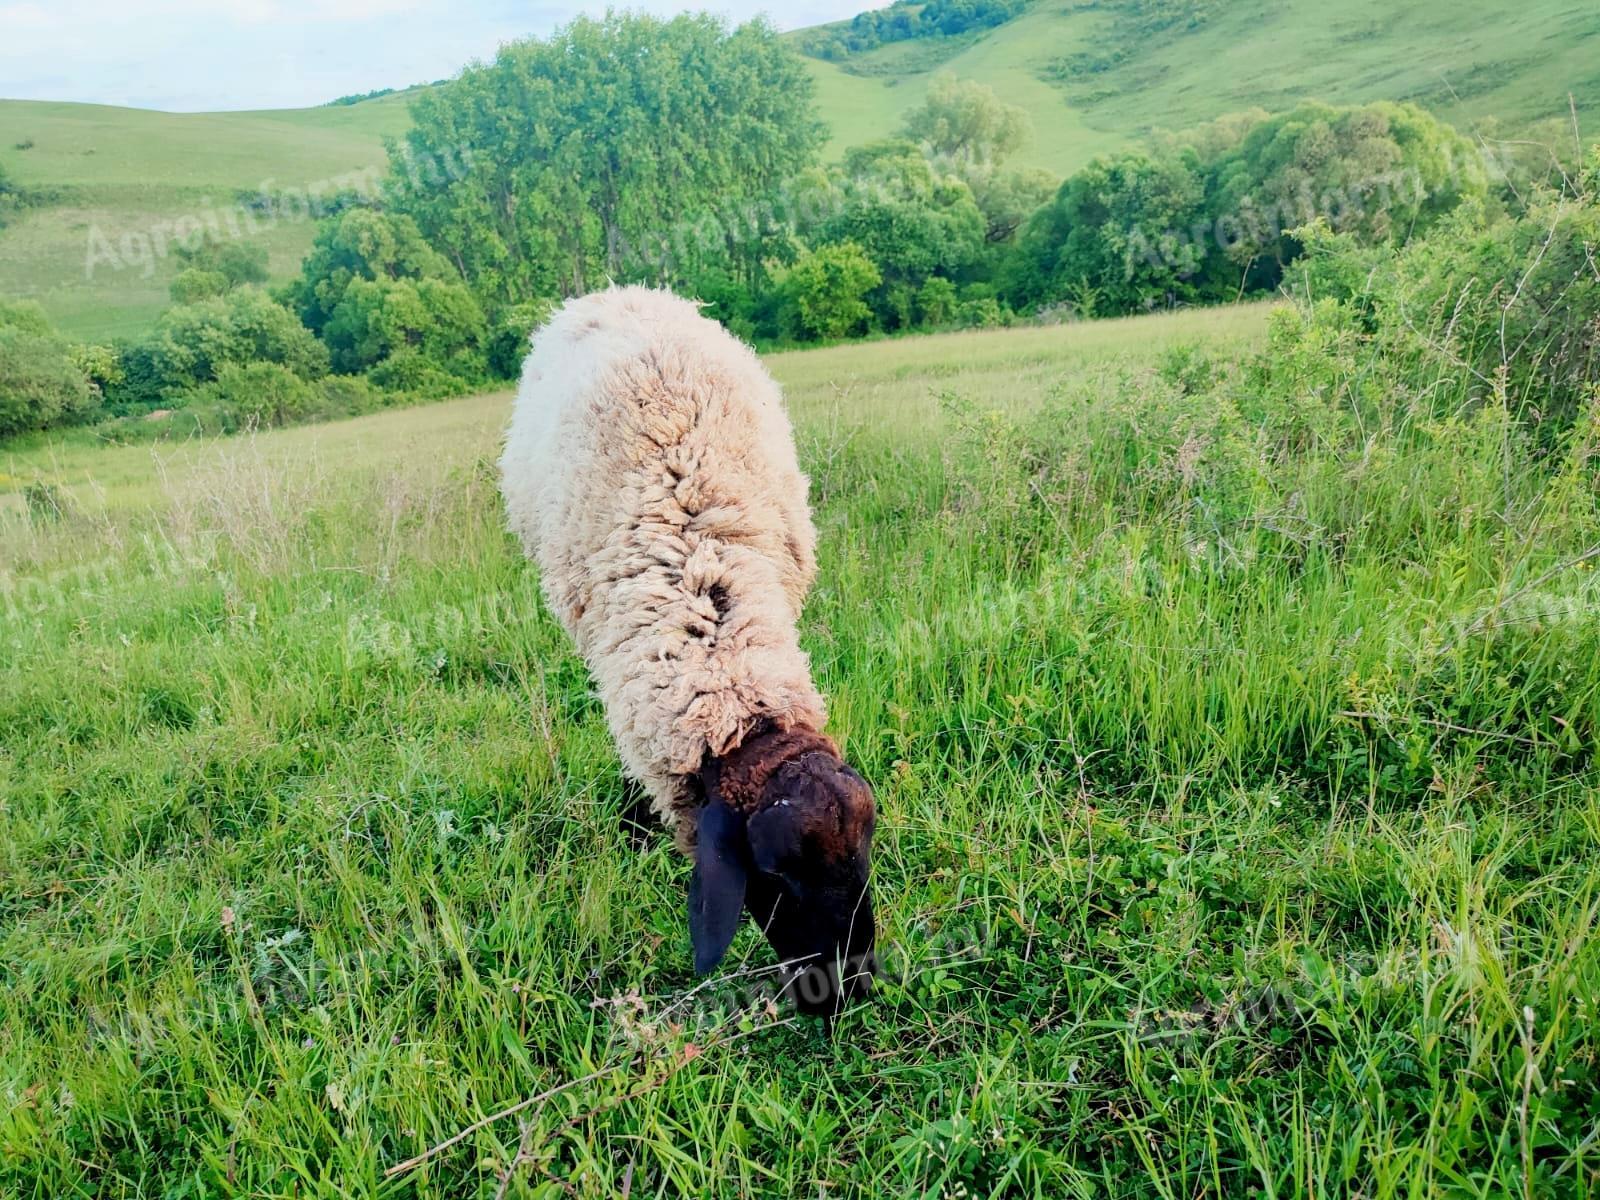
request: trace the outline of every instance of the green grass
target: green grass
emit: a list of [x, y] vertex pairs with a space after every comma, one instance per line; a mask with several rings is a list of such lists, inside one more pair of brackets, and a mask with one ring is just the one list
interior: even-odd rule
[[[1565, 465], [1534, 465], [1492, 406], [1469, 420], [1361, 426], [1340, 402], [1358, 378], [1320, 379], [1280, 342], [1279, 402], [1252, 408], [1265, 310], [1247, 308], [1083, 326], [884, 342], [772, 357], [789, 394], [821, 532], [821, 573], [802, 630], [847, 752], [879, 788], [876, 899], [896, 976], [833, 1032], [737, 1003], [737, 974], [767, 965], [767, 947], [746, 929], [714, 988], [695, 992], [682, 913], [687, 868], [661, 837], [639, 852], [617, 827], [624, 789], [596, 701], [501, 522], [490, 467], [508, 398], [492, 396], [228, 441], [117, 449], [54, 440], [0, 462], [0, 805], [0, 1193], [9, 1196], [491, 1196], [521, 1144], [508, 1195], [577, 1195], [1588, 1196], [1597, 1185], [1600, 850], [1600, 604], [1580, 556], [1600, 532], [1588, 442]], [[511, 1105], [565, 1084], [561, 1094], [483, 1127], [393, 1180], [384, 1171]], [[36, 481], [60, 486], [70, 514], [50, 520], [14, 494]]]
[[[120, 267], [90, 260], [90, 233], [96, 229], [116, 249], [126, 234], [145, 235], [164, 222], [233, 206], [238, 191], [262, 187], [291, 189], [354, 175], [385, 163], [382, 138], [402, 132], [410, 124], [403, 93], [356, 105], [297, 110], [203, 114], [174, 114], [96, 105], [0, 100], [0, 158], [21, 185], [55, 192], [55, 201], [24, 212], [0, 233], [0, 294], [38, 299], [65, 332], [89, 339], [140, 332], [169, 303], [168, 286], [179, 265], [171, 254], [143, 266]], [[275, 222], [257, 236], [267, 246], [273, 279], [278, 282], [295, 274], [315, 232], [312, 222]], [[27, 151], [13, 147], [32, 141]]]

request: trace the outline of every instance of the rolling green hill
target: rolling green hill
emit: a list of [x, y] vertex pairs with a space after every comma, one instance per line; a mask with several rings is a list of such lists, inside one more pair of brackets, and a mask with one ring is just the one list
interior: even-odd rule
[[[155, 259], [151, 267], [91, 261], [91, 233], [99, 233], [122, 261], [124, 238], [148, 237], [168, 222], [233, 206], [237, 192], [262, 188], [289, 189], [349, 180], [384, 163], [383, 137], [403, 131], [409, 121], [403, 93], [355, 105], [292, 110], [206, 114], [176, 114], [85, 104], [0, 101], [0, 162], [21, 186], [44, 192], [46, 202], [16, 215], [0, 233], [0, 294], [38, 299], [65, 331], [88, 337], [103, 337], [142, 329], [167, 302], [167, 285], [176, 268], [173, 258]], [[314, 225], [301, 220], [266, 223], [257, 236], [268, 248], [274, 278], [292, 275], [310, 244]]]
[[1309, 98], [1339, 103], [1410, 99], [1461, 127], [1518, 132], [1555, 123], [1571, 141], [1569, 93], [1581, 119], [1600, 115], [1600, 9], [1570, 0], [1533, 0], [1514, 6], [1491, 0], [1396, 5], [1382, 0], [1210, 0], [1036, 0], [1025, 13], [998, 28], [976, 36], [891, 43], [840, 62], [810, 60], [837, 147], [892, 131], [905, 110], [920, 101], [936, 69], [989, 83], [1007, 101], [1025, 107], [1035, 119], [1035, 141], [1024, 156], [1036, 165], [1065, 174], [1086, 159], [1158, 128], [1177, 129], [1251, 107], [1282, 109]]
[[[1573, 0], [1530, 0], [1513, 8], [1497, 0], [1429, 0], [1409, 7], [1376, 0], [1127, 0], [1035, 0], [1019, 17], [984, 33], [896, 42], [839, 61], [807, 60], [819, 84], [819, 105], [833, 133], [831, 152], [892, 132], [940, 68], [985, 82], [1032, 114], [1036, 136], [1021, 158], [1060, 174], [1156, 128], [1180, 128], [1247, 107], [1285, 108], [1306, 97], [1342, 103], [1387, 99], [1419, 101], [1463, 128], [1522, 134], [1531, 128], [1571, 146], [1573, 103], [1583, 137], [1600, 111], [1600, 10]], [[233, 200], [236, 191], [261, 187], [293, 188], [350, 175], [382, 163], [382, 137], [405, 128], [407, 96], [402, 93], [348, 106], [269, 112], [170, 114], [84, 105], [0, 101], [0, 161], [22, 184], [56, 192], [53, 202], [20, 215], [0, 235], [0, 294], [34, 296], [71, 333], [99, 338], [140, 328], [164, 305], [173, 261], [89, 271], [90, 233], [97, 228], [112, 241]], [[309, 221], [278, 223], [262, 233], [275, 279], [292, 273], [312, 236]]]

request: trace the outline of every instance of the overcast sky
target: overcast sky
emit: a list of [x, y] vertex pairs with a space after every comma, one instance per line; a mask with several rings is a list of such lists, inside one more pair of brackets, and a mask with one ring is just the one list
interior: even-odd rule
[[[310, 106], [345, 94], [444, 78], [473, 58], [489, 58], [502, 41], [545, 33], [579, 14], [604, 14], [607, 3], [517, 3], [501, 0], [0, 0], [0, 97], [84, 101], [184, 111]], [[846, 17], [885, 0], [708, 0], [702, 5], [637, 0], [614, 5], [665, 14], [705, 6], [739, 19], [767, 12], [785, 29]]]

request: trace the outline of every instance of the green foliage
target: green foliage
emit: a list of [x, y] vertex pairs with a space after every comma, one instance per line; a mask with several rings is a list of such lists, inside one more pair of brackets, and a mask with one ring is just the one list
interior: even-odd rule
[[311, 252], [302, 265], [300, 277], [288, 290], [287, 299], [306, 327], [319, 335], [330, 324], [354, 281], [460, 280], [447, 260], [426, 241], [411, 217], [358, 207], [331, 218], [320, 225]]
[[918, 288], [916, 303], [918, 321], [931, 328], [941, 328], [951, 323], [957, 312], [957, 289], [950, 280], [940, 277], [930, 277]]
[[400, 352], [418, 355], [446, 371], [475, 381], [484, 377], [483, 347], [488, 331], [482, 311], [465, 284], [438, 279], [395, 279], [384, 277], [376, 280], [352, 279], [323, 331], [334, 369], [348, 374], [367, 370]]
[[1467, 204], [1438, 224], [1430, 234], [1401, 247], [1370, 247], [1353, 232], [1335, 233], [1324, 223], [1299, 231], [1309, 255], [1292, 280], [1309, 297], [1333, 301], [1349, 335], [1370, 344], [1378, 360], [1420, 376], [1430, 371], [1453, 377], [1453, 386], [1435, 391], [1434, 411], [1443, 418], [1463, 406], [1503, 403], [1549, 446], [1568, 432], [1600, 386], [1600, 274], [1594, 263], [1600, 240], [1600, 192], [1571, 196], [1548, 192], [1534, 196], [1524, 213], [1487, 219], [1478, 204]]
[[0, 438], [42, 429], [84, 418], [92, 409], [96, 396], [87, 378], [73, 361], [65, 344], [52, 335], [42, 334], [17, 324], [0, 324]]
[[1128, 312], [1195, 299], [1206, 248], [1187, 239], [1187, 234], [1203, 204], [1203, 181], [1192, 156], [1131, 153], [1111, 159], [1097, 159], [1066, 180], [1050, 204], [1038, 212], [1021, 232], [1008, 277], [1008, 296], [1020, 304], [1044, 304], [1066, 297], [1070, 289], [1086, 281], [1097, 289], [1112, 312]]
[[857, 244], [847, 242], [820, 246], [802, 256], [789, 271], [784, 282], [784, 290], [796, 333], [805, 338], [832, 340], [850, 336], [863, 330], [873, 314], [864, 297], [881, 283], [880, 273], [867, 253]]
[[612, 280], [685, 278], [698, 269], [699, 237], [673, 239], [672, 222], [688, 219], [714, 231], [709, 252], [724, 256], [736, 249], [749, 211], [761, 212], [777, 188], [813, 159], [824, 134], [813, 110], [811, 76], [768, 24], [758, 21], [732, 28], [708, 14], [662, 20], [643, 15], [612, 14], [600, 20], [580, 18], [545, 39], [503, 45], [492, 64], [468, 67], [456, 80], [421, 94], [413, 105], [415, 127], [391, 153], [393, 202], [448, 257], [491, 311], [536, 296], [570, 296]]
[[0, 297], [0, 328], [6, 327], [15, 328], [42, 337], [52, 336], [55, 332], [44, 310], [36, 301]]
[[1488, 185], [1474, 144], [1416, 106], [1384, 104], [1342, 109], [1320, 104], [1304, 104], [1287, 113], [1262, 118], [1247, 126], [1238, 142], [1204, 164], [1207, 175], [1206, 216], [1220, 222], [1218, 239], [1229, 263], [1241, 268], [1264, 260], [1270, 269], [1259, 275], [1259, 286], [1274, 287], [1300, 248], [1288, 231], [1320, 217], [1335, 230], [1370, 245], [1402, 241], [1421, 232], [1467, 198], [1485, 198]]
[[1003, 164], [1032, 138], [1032, 123], [1024, 109], [1003, 103], [991, 87], [973, 80], [962, 80], [943, 72], [933, 80], [923, 104], [907, 113], [903, 134], [921, 145], [939, 168], [965, 181], [986, 221], [986, 241], [991, 244], [1007, 242], [1024, 221], [1048, 200], [1059, 182], [1047, 172], [1036, 168], [1006, 169]]
[[472, 381], [458, 374], [451, 373], [432, 360], [415, 351], [405, 351], [393, 355], [374, 367], [367, 376], [373, 385], [387, 392], [400, 393], [416, 399], [441, 399], [463, 395], [471, 389]]
[[1026, 8], [1029, 0], [897, 0], [885, 7], [867, 10], [848, 20], [805, 30], [798, 42], [805, 53], [836, 62], [887, 44], [917, 39], [954, 37], [993, 28], [1011, 20]]
[[493, 377], [506, 380], [517, 378], [529, 349], [532, 332], [552, 316], [555, 306], [553, 301], [535, 301], [508, 307], [501, 311], [490, 329], [486, 358], [488, 368]]
[[122, 348], [122, 379], [107, 389], [107, 400], [119, 410], [172, 404], [194, 388], [216, 380], [224, 366], [275, 362], [306, 381], [319, 378], [329, 370], [328, 349], [287, 310], [257, 288], [245, 287], [196, 304], [171, 308], [164, 313], [152, 334]]
[[192, 267], [179, 271], [169, 286], [169, 293], [174, 303], [180, 305], [190, 305], [225, 294], [229, 289], [228, 279], [221, 272]]
[[890, 329], [901, 322], [891, 316], [890, 294], [899, 284], [914, 289], [933, 274], [952, 275], [976, 264], [983, 251], [986, 225], [968, 186], [953, 176], [940, 176], [915, 144], [902, 140], [890, 140], [852, 149], [847, 154], [836, 183], [836, 213], [817, 229], [818, 242], [851, 243], [861, 248], [877, 268], [883, 287], [874, 297], [874, 308]]
[[1258, 112], [1221, 121], [1141, 151], [1095, 160], [1064, 182], [1054, 200], [1030, 219], [1006, 268], [1008, 295], [1018, 305], [1044, 305], [1068, 299], [1074, 289], [1093, 288], [1104, 311], [1119, 312], [1198, 301], [1215, 302], [1276, 288], [1301, 249], [1291, 230], [1320, 217], [1364, 244], [1377, 245], [1414, 237], [1464, 201], [1488, 194], [1481, 161], [1467, 140], [1414, 106], [1378, 104], [1348, 109], [1307, 103], [1275, 117]]
[[241, 424], [266, 427], [286, 425], [302, 420], [311, 413], [320, 395], [318, 387], [282, 365], [274, 362], [255, 362], [240, 364], [230, 362], [220, 368], [215, 381], [196, 392], [190, 403], [223, 405], [230, 409]]
[[930, 155], [938, 159], [988, 162], [1009, 158], [1032, 137], [1032, 122], [1024, 109], [1004, 103], [990, 86], [974, 80], [963, 80], [948, 72], [940, 72], [930, 84], [923, 103], [906, 114], [903, 135], [925, 146]]
[[256, 242], [205, 238], [196, 245], [175, 247], [176, 256], [188, 268], [217, 274], [223, 278], [227, 289], [249, 284], [265, 284], [269, 278], [267, 247]]

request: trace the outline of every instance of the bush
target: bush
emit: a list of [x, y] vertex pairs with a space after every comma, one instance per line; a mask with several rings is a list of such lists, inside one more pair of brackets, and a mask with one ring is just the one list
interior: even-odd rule
[[861, 331], [873, 315], [863, 297], [881, 282], [880, 272], [859, 245], [850, 241], [820, 247], [804, 255], [791, 269], [783, 284], [794, 328], [802, 338], [839, 339]]
[[466, 379], [481, 380], [487, 370], [482, 347], [488, 336], [485, 318], [470, 290], [461, 283], [429, 278], [414, 280], [356, 279], [350, 282], [323, 331], [334, 368], [346, 374], [366, 370], [401, 352], [419, 356], [446, 372]]
[[0, 327], [16, 328], [40, 336], [54, 336], [54, 330], [42, 307], [37, 302], [25, 300], [12, 300], [0, 296]]
[[186, 305], [220, 296], [229, 290], [228, 279], [220, 272], [191, 267], [177, 273], [169, 286], [169, 295], [176, 304]]
[[16, 325], [0, 325], [0, 438], [86, 418], [94, 408], [95, 394], [86, 376], [74, 363], [65, 344], [56, 338]]
[[1003, 308], [999, 301], [991, 297], [980, 297], [963, 301], [960, 305], [957, 314], [958, 324], [964, 328], [998, 328], [1010, 324], [1010, 314], [1008, 309]]
[[465, 394], [471, 390], [471, 383], [442, 369], [436, 364], [413, 352], [402, 352], [387, 359], [369, 372], [368, 377], [373, 385], [387, 392], [402, 394], [411, 399], [445, 399]]
[[1385, 361], [1404, 364], [1414, 373], [1448, 380], [1451, 386], [1435, 390], [1443, 417], [1460, 405], [1496, 401], [1502, 393], [1511, 413], [1551, 444], [1570, 427], [1600, 381], [1600, 271], [1595, 270], [1594, 247], [1600, 244], [1600, 196], [1537, 195], [1524, 214], [1486, 221], [1480, 205], [1467, 205], [1424, 237], [1400, 249], [1370, 249], [1352, 234], [1337, 234], [1318, 224], [1296, 232], [1307, 248], [1306, 264], [1293, 281], [1310, 294], [1337, 302], [1323, 320], [1343, 330], [1343, 336], [1369, 341]]
[[278, 426], [299, 422], [312, 414], [320, 397], [319, 389], [283, 365], [270, 362], [254, 362], [246, 364], [229, 363], [222, 367], [215, 382], [195, 394], [195, 400], [203, 404], [215, 404], [231, 410], [243, 424]]
[[935, 328], [949, 325], [955, 319], [957, 308], [957, 290], [950, 280], [940, 277], [932, 277], [924, 282], [917, 295], [917, 312], [920, 323]]
[[152, 334], [122, 349], [122, 380], [108, 390], [108, 399], [119, 410], [170, 405], [199, 386], [217, 380], [225, 366], [264, 363], [279, 364], [303, 380], [316, 380], [329, 370], [328, 350], [288, 311], [257, 288], [247, 287], [192, 305], [178, 306], [165, 311]]

